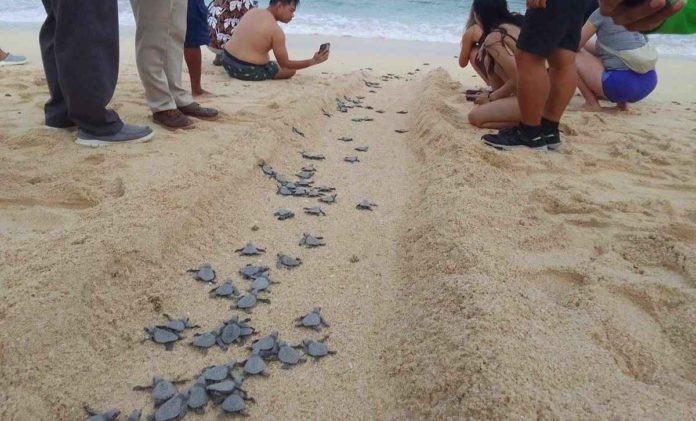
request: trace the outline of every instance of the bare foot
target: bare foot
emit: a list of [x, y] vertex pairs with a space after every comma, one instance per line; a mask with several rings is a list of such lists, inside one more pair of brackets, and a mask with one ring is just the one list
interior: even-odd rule
[[629, 107], [628, 108], [628, 103], [624, 103], [626, 102], [622, 103], [618, 103], [617, 106], [618, 110], [621, 111], [628, 111]]
[[196, 90], [195, 89], [192, 93], [193, 97], [216, 97], [216, 95], [201, 88], [202, 89]]

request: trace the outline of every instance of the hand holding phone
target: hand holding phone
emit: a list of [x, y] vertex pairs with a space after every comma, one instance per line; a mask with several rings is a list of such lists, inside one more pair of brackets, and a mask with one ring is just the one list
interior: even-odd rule
[[645, 0], [599, 0], [601, 13], [605, 16], [612, 17], [615, 23], [624, 27], [630, 31], [644, 31], [648, 32], [657, 28], [669, 17], [677, 13], [684, 7], [684, 3], [680, 0], [664, 0], [657, 2]]
[[330, 49], [331, 44], [329, 43], [323, 43], [325, 44], [321, 44], [319, 51], [320, 52], [329, 51]]

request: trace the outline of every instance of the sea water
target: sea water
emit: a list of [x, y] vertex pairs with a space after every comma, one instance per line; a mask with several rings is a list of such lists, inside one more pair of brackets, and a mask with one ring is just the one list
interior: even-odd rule
[[[376, 37], [388, 39], [453, 43], [458, 43], [467, 20], [472, 0], [302, 0], [294, 21], [285, 27], [287, 33], [304, 34], [316, 34], [370, 38]], [[45, 14], [40, 0], [0, 0], [0, 28], [14, 22], [37, 23], [43, 20]], [[670, 36], [654, 35], [651, 39], [663, 55], [691, 58], [696, 58], [696, 36]], [[134, 22], [129, 0], [118, 0], [120, 11], [120, 24], [131, 27]], [[520, 12], [524, 11], [526, 0], [507, 0], [511, 9]], [[264, 7], [268, 4], [268, 0], [260, 0], [259, 4]]]

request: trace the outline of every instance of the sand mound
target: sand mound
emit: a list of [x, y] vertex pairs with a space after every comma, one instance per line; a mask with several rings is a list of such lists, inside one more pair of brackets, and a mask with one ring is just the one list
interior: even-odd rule
[[424, 80], [416, 129], [411, 141], [419, 159], [417, 200], [411, 206], [412, 225], [402, 236], [403, 271], [409, 282], [400, 295], [408, 310], [399, 314], [408, 335], [401, 337], [392, 373], [408, 386], [400, 389], [409, 409], [416, 417], [494, 419], [690, 419], [696, 416], [696, 253], [693, 240], [695, 196], [682, 193], [692, 189], [696, 173], [696, 147], [686, 128], [676, 130], [634, 117], [623, 135], [606, 131], [622, 123], [619, 116], [568, 115], [566, 143], [561, 153], [498, 153], [478, 143], [479, 134], [462, 124], [461, 89], [444, 71], [435, 71]]

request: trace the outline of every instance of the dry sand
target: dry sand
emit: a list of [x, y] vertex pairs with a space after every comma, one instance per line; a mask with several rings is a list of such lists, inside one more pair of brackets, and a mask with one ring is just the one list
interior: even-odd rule
[[[462, 90], [479, 84], [468, 72], [456, 71], [453, 52], [440, 45], [333, 39], [335, 58], [327, 66], [313, 69], [288, 82], [252, 84], [229, 80], [219, 69], [206, 64], [205, 82], [222, 96], [204, 101], [224, 111], [220, 122], [198, 122], [198, 129], [181, 135], [159, 130], [153, 143], [106, 149], [81, 148], [72, 143], [75, 134], [41, 128], [46, 89], [39, 65], [0, 70], [0, 111], [3, 115], [0, 154], [0, 420], [72, 420], [84, 418], [83, 406], [151, 409], [150, 397], [131, 388], [156, 376], [191, 378], [206, 366], [244, 358], [243, 349], [213, 350], [205, 357], [181, 343], [170, 353], [143, 340], [142, 327], [160, 321], [162, 312], [188, 317], [208, 330], [231, 315], [228, 302], [209, 300], [206, 290], [183, 271], [208, 260], [226, 277], [248, 262], [273, 265], [276, 252], [300, 256], [306, 263], [295, 271], [273, 270], [272, 304], [256, 308], [251, 322], [263, 335], [275, 329], [289, 342], [325, 335], [297, 330], [291, 320], [319, 304], [331, 325], [328, 344], [338, 355], [286, 371], [273, 364], [270, 378], [248, 380], [247, 387], [258, 402], [250, 407], [251, 419], [628, 419], [696, 420], [696, 94], [692, 63], [667, 63], [660, 77], [667, 81], [652, 98], [628, 113], [569, 113], [564, 126], [566, 143], [560, 153], [500, 153], [479, 144], [481, 132], [468, 125]], [[336, 186], [340, 203], [325, 207], [327, 218], [309, 217], [299, 210], [315, 200], [282, 198], [256, 165], [261, 158], [288, 175], [307, 163], [297, 152], [304, 149], [324, 153], [328, 160], [317, 163], [317, 182]], [[147, 114], [127, 39], [119, 87], [113, 105], [127, 121], [147, 124]], [[326, 119], [320, 109], [335, 111], [335, 97], [365, 95], [365, 103], [387, 113], [358, 109]], [[422, 68], [414, 77], [386, 82], [376, 94], [369, 93], [362, 80], [379, 82], [381, 73], [409, 71]], [[268, 256], [246, 260], [231, 252], [250, 240], [268, 248]], [[303, 232], [324, 236], [328, 246], [313, 251], [297, 246]], [[37, 57], [30, 37], [14, 33], [2, 38], [22, 45], [31, 57]], [[341, 160], [360, 144], [371, 148], [354, 166]], [[271, 215], [279, 206], [296, 210], [296, 218], [279, 223]], [[353, 206], [363, 198], [379, 203], [375, 212], [358, 212]], [[325, 38], [305, 37], [297, 50], [306, 51]], [[218, 420], [218, 410], [212, 410], [191, 419]], [[353, 123], [351, 117], [375, 117], [375, 122]], [[356, 138], [351, 145], [335, 140], [342, 135]], [[308, 137], [292, 135], [292, 126], [300, 128]], [[422, 55], [407, 56], [409, 46]]]

